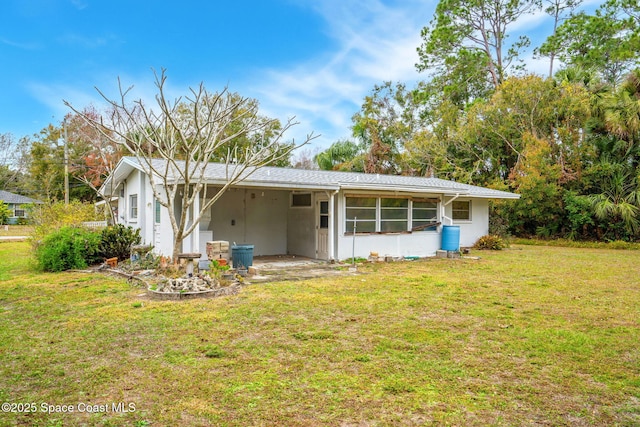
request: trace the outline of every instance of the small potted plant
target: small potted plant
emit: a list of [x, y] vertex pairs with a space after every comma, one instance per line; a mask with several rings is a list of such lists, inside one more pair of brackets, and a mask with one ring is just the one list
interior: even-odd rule
[[233, 276], [230, 272], [229, 274], [230, 266], [227, 264], [225, 259], [219, 260], [212, 260], [210, 264], [210, 271], [215, 278], [228, 280], [233, 279]]

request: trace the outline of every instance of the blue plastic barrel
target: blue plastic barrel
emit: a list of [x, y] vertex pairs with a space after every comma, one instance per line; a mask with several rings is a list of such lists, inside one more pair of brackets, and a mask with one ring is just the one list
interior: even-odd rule
[[442, 250], [451, 251], [458, 251], [460, 247], [460, 226], [447, 225], [443, 225], [442, 232]]
[[233, 245], [231, 249], [232, 249], [232, 256], [233, 268], [237, 269], [241, 268], [245, 269], [253, 265], [253, 259], [254, 245], [241, 244], [243, 245]]

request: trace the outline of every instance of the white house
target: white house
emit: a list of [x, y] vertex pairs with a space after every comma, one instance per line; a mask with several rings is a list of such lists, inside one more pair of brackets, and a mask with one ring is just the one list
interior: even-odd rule
[[[198, 232], [191, 233], [183, 242], [182, 252], [199, 252], [206, 258], [206, 241], [219, 240], [254, 245], [254, 255], [290, 254], [326, 260], [350, 258], [355, 251], [355, 257], [367, 257], [372, 252], [394, 256], [432, 256], [441, 246], [443, 224], [460, 226], [459, 246], [472, 246], [478, 238], [488, 233], [489, 217], [488, 202], [492, 199], [517, 199], [520, 195], [434, 178], [399, 176], [268, 167], [254, 171], [248, 178], [229, 189], [202, 217]], [[134, 157], [124, 157], [102, 187], [103, 195], [118, 197], [118, 222], [140, 229], [144, 243], [153, 245], [157, 254], [172, 255], [173, 234], [167, 210], [154, 199], [149, 180]], [[210, 199], [224, 183], [227, 172], [224, 164], [210, 163], [204, 172], [208, 185], [206, 199]], [[193, 209], [200, 209], [198, 202]]]

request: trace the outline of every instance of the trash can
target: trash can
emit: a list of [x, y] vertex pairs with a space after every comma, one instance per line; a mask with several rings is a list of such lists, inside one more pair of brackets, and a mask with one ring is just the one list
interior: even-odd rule
[[254, 245], [243, 244], [241, 245], [233, 245], [231, 249], [232, 249], [232, 256], [233, 268], [238, 269], [245, 269], [253, 265], [253, 259]]
[[458, 251], [460, 247], [460, 227], [451, 225], [444, 225], [442, 229], [442, 245], [441, 249], [448, 251]]

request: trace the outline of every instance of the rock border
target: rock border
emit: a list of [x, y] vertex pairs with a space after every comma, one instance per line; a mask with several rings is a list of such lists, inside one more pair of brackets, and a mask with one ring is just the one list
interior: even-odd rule
[[[144, 278], [137, 275], [128, 273], [121, 270], [107, 268], [96, 271], [111, 273], [122, 276], [128, 279], [129, 281], [136, 280], [142, 283], [146, 288], [146, 293], [151, 299], [158, 300], [178, 300], [203, 298], [201, 299], [219, 297], [233, 295], [237, 295], [241, 289], [242, 285], [238, 283], [227, 286], [212, 289], [204, 291], [192, 292], [161, 292], [150, 289], [150, 285], [146, 277]], [[89, 273], [94, 271], [85, 271]]]
[[147, 294], [151, 296], [153, 299], [160, 300], [180, 300], [185, 299], [208, 298], [212, 298], [224, 296], [234, 295], [238, 294], [241, 286], [237, 284], [218, 288], [205, 291], [193, 292], [160, 292], [149, 289], [147, 289]]

